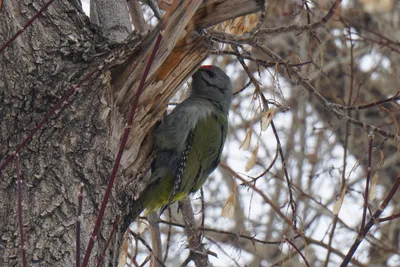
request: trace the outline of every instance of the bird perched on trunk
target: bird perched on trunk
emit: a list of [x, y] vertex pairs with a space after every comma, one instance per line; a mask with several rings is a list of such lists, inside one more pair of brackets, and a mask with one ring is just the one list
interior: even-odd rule
[[160, 214], [170, 204], [181, 199], [185, 196], [198, 190], [219, 164], [228, 128], [228, 115], [232, 97], [232, 86], [230, 78], [219, 67], [207, 65], [201, 67], [193, 76], [191, 92], [190, 96], [176, 107], [155, 129], [153, 145], [155, 159], [152, 164], [150, 182], [137, 199], [132, 204], [122, 226], [124, 232], [131, 222], [145, 209], [147, 213], [161, 207]]

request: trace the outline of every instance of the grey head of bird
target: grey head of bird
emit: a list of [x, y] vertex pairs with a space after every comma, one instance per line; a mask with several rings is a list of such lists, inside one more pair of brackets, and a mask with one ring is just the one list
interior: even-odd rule
[[232, 92], [233, 92], [231, 80], [228, 75], [217, 66], [208, 65], [204, 65], [199, 68], [199, 70], [194, 73], [193, 77], [191, 97], [196, 97], [205, 98], [209, 100], [221, 108], [223, 112], [227, 114], [232, 100]]

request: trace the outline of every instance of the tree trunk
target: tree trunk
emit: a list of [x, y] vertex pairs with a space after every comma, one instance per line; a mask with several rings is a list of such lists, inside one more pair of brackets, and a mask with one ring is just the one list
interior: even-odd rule
[[[77, 217], [77, 196], [79, 184], [84, 183], [84, 195], [81, 252], [85, 249], [110, 172], [113, 160], [113, 153], [109, 148], [110, 144], [107, 125], [104, 115], [106, 104], [99, 79], [92, 79], [87, 86], [82, 86], [79, 91], [63, 109], [49, 120], [20, 154], [21, 169], [23, 182], [23, 219], [28, 265], [47, 266], [71, 266], [75, 261], [75, 225]], [[1, 83], [1, 103], [0, 107], [1, 127], [1, 161], [9, 156], [39, 122], [51, 107], [92, 68], [94, 59], [109, 51], [107, 42], [90, 24], [88, 19], [83, 13], [79, 2], [69, 1], [56, 1], [9, 47], [0, 55]], [[0, 209], [1, 249], [1, 266], [15, 266], [20, 260], [20, 235], [18, 231], [16, 177], [14, 164], [10, 163], [2, 172], [1, 179]], [[0, 27], [1, 43], [5, 42], [38, 11], [42, 4], [34, 3], [26, 4], [16, 1], [5, 1], [1, 10], [3, 21]], [[98, 248], [95, 252], [100, 254], [115, 216], [114, 212], [107, 212], [103, 221], [101, 233], [97, 239]], [[113, 195], [110, 204], [110, 210], [117, 210], [115, 199]]]
[[[11, 156], [13, 160], [2, 170], [0, 179], [1, 189], [0, 198], [1, 266], [15, 266], [21, 264], [20, 249], [20, 238], [17, 215], [17, 178], [14, 163], [19, 157], [23, 182], [22, 193], [22, 212], [28, 266], [71, 266], [75, 264], [76, 243], [77, 197], [80, 184], [84, 185], [83, 214], [80, 249], [82, 257], [89, 241], [110, 176], [116, 152], [140, 79], [161, 26], [156, 26], [146, 37], [131, 35], [121, 44], [110, 44], [96, 26], [92, 26], [83, 12], [79, 1], [58, 0], [53, 2], [15, 41], [0, 54], [0, 163]], [[117, 214], [124, 215], [126, 203], [134, 198], [136, 189], [150, 164], [151, 144], [146, 136], [157, 120], [161, 117], [170, 98], [207, 55], [208, 49], [204, 39], [197, 33], [195, 25], [210, 26], [204, 21], [210, 21], [214, 24], [234, 16], [239, 16], [259, 10], [256, 1], [219, 1], [219, 8], [235, 4], [239, 6], [228, 15], [224, 9], [207, 12], [206, 3], [195, 13], [202, 1], [174, 1], [178, 3], [164, 21], [163, 38], [146, 83], [146, 89], [140, 98], [137, 111], [119, 171], [95, 244], [89, 266], [94, 266], [104, 248]], [[0, 13], [3, 19], [0, 25], [0, 43], [4, 43], [38, 12], [45, 2], [4, 1]], [[84, 82], [77, 92], [65, 102], [63, 108], [53, 115], [16, 157], [12, 156], [16, 149], [39, 123], [47, 113], [69, 90], [82, 81]], [[106, 255], [107, 265], [112, 263], [118, 251], [112, 248]], [[113, 235], [114, 244], [120, 243], [120, 235]]]

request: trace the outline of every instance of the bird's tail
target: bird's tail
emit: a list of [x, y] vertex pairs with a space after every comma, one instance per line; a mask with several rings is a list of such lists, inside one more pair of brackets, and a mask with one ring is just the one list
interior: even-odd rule
[[131, 206], [129, 214], [126, 215], [123, 222], [122, 227], [122, 233], [126, 233], [125, 232], [131, 223], [132, 222], [140, 215], [145, 208], [144, 197], [142, 197], [143, 195], [136, 200], [135, 200]]
[[126, 232], [126, 231], [130, 225], [140, 214], [145, 208], [144, 197], [139, 197], [137, 200], [133, 201], [134, 202], [130, 204], [130, 209], [129, 214], [127, 214], [123, 220], [121, 228], [121, 232], [123, 236], [119, 251], [119, 256], [118, 258], [115, 266], [120, 266], [125, 265], [126, 260], [128, 257], [128, 248], [127, 244], [128, 240], [128, 236], [129, 232]]

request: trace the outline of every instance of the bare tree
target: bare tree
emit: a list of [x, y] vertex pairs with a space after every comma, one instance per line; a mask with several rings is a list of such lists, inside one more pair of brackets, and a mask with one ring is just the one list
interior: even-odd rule
[[[268, 1], [242, 0], [188, 1], [92, 1], [90, 21], [78, 1], [53, 0], [34, 2], [3, 1], [0, 11], [3, 19], [0, 25], [0, 151], [1, 189], [0, 200], [1, 258], [3, 266], [80, 266], [80, 262], [87, 266], [126, 264], [139, 267], [151, 261], [154, 266], [194, 265], [199, 266], [348, 266], [396, 266], [399, 260], [398, 198], [395, 194], [400, 182], [398, 147], [398, 82], [400, 4], [395, 1], [355, 1], [344, 4], [339, 1]], [[162, 217], [149, 218], [150, 235], [135, 228], [124, 236], [118, 225], [145, 184], [151, 161], [151, 129], [163, 115], [169, 100], [207, 56], [210, 62], [225, 69], [234, 80], [235, 96], [230, 115], [229, 141], [220, 168], [207, 182], [203, 192], [181, 203], [179, 212], [173, 204]], [[136, 31], [131, 32], [130, 18]]]

